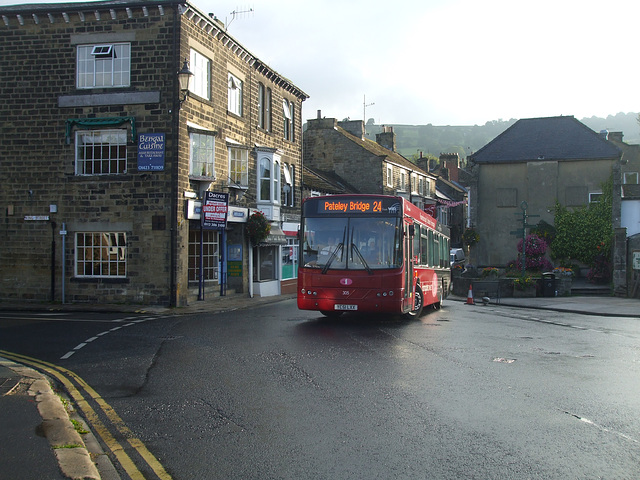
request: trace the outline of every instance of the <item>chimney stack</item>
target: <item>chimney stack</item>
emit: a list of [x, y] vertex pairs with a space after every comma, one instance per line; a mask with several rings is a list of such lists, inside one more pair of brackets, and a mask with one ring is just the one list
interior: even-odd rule
[[383, 147], [394, 152], [396, 151], [396, 136], [394, 132], [392, 126], [382, 126], [383, 131], [376, 135], [376, 142]]

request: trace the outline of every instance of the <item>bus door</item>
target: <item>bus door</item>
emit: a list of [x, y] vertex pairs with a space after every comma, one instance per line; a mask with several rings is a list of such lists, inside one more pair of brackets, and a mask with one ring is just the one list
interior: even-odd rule
[[413, 235], [415, 230], [413, 224], [404, 224], [404, 235], [403, 262], [405, 266], [404, 273], [404, 285], [405, 285], [403, 305], [405, 309], [413, 310], [414, 302], [414, 287], [413, 283], [414, 273], [413, 248]]

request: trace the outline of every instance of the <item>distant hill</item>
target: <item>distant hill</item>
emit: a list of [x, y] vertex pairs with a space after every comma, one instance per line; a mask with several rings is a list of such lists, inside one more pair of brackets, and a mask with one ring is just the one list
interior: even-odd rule
[[[442, 153], [458, 153], [462, 159], [481, 148], [492, 140], [518, 120], [511, 119], [507, 121], [500, 120], [488, 122], [481, 126], [450, 126], [418, 125], [386, 124], [393, 127], [396, 134], [396, 144], [398, 152], [409, 159], [419, 156], [421, 151], [424, 156], [432, 155], [437, 157]], [[602, 130], [615, 131], [622, 131], [624, 135], [623, 140], [630, 144], [640, 144], [640, 126], [637, 121], [638, 113], [619, 113], [605, 118], [593, 117], [580, 119], [580, 121], [598, 133]], [[374, 141], [376, 134], [382, 132], [382, 125], [374, 125], [370, 119], [366, 127], [366, 134]]]

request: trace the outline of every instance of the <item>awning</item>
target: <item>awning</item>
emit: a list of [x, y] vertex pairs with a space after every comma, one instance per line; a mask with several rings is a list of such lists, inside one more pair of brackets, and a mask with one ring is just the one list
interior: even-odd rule
[[276, 245], [286, 245], [287, 243], [286, 237], [284, 233], [280, 227], [272, 224], [270, 232], [266, 239], [259, 243], [259, 246]]

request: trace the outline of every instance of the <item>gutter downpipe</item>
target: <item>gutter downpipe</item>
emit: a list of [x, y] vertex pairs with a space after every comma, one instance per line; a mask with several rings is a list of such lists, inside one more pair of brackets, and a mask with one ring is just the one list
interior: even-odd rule
[[[177, 246], [178, 210], [177, 205], [178, 199], [179, 145], [179, 133], [180, 115], [179, 92], [176, 96], [176, 92], [179, 88], [177, 74], [173, 74], [173, 93], [172, 97], [173, 101], [173, 138], [174, 142], [173, 149], [173, 159], [171, 173], [171, 229], [170, 252], [170, 283], [169, 304], [172, 308], [177, 306]], [[172, 65], [180, 65], [179, 45], [180, 31], [181, 26], [178, 20], [178, 4], [173, 4], [173, 23], [174, 27], [173, 34], [173, 58]]]

